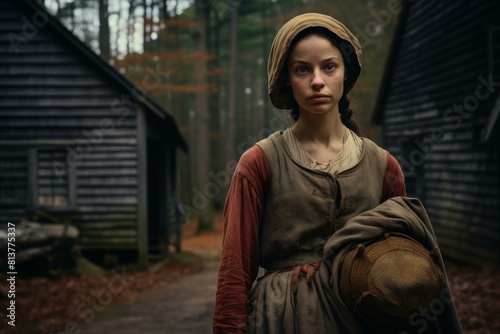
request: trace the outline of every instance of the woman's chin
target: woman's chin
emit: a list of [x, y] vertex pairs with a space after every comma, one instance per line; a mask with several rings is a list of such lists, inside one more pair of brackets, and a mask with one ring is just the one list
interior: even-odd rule
[[316, 105], [311, 107], [305, 108], [302, 109], [301, 114], [304, 113], [308, 113], [314, 115], [326, 115], [335, 111], [335, 108], [334, 108], [329, 105]]

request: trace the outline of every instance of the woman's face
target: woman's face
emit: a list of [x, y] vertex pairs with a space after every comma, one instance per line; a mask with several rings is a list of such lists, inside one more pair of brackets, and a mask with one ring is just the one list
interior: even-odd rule
[[301, 115], [305, 112], [316, 114], [322, 114], [333, 111], [338, 111], [338, 103], [343, 93], [343, 85], [346, 78], [345, 74], [344, 63], [341, 52], [328, 39], [324, 37], [312, 34], [307, 36], [300, 40], [290, 52], [288, 67], [288, 76], [293, 95], [300, 108]]

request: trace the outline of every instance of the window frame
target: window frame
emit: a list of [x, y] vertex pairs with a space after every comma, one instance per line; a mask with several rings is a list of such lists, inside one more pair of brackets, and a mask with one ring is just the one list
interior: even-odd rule
[[[0, 150], [4, 149], [8, 150], [21, 148], [26, 150], [27, 160], [27, 187], [28, 185], [27, 193], [28, 197], [27, 200], [19, 205], [25, 205], [32, 208], [50, 211], [70, 211], [78, 209], [77, 198], [77, 172], [76, 167], [66, 169], [67, 185], [67, 201], [68, 205], [63, 207], [38, 205], [38, 194], [38, 151], [44, 149], [63, 149], [69, 145], [74, 145], [73, 141], [27, 141], [0, 141]], [[10, 204], [8, 203], [0, 203], [1, 206]], [[67, 151], [65, 155], [67, 157], [68, 153]]]

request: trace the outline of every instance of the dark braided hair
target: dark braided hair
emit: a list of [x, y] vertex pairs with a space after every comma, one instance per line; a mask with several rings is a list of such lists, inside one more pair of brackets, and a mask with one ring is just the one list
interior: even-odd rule
[[350, 102], [347, 96], [348, 95], [343, 95], [338, 104], [339, 106], [339, 111], [341, 118], [342, 123], [348, 128], [358, 135], [359, 136], [360, 136], [364, 133], [363, 132], [359, 124], [352, 118], [353, 114], [353, 110], [350, 107]]

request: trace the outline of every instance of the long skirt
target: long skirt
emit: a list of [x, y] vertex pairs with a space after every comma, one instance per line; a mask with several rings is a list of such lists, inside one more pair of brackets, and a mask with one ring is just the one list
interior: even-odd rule
[[331, 269], [327, 262], [321, 262], [320, 266], [315, 270], [314, 275], [309, 282], [305, 274], [299, 275], [297, 285], [292, 289], [294, 270], [270, 272], [259, 279], [249, 293], [248, 304], [248, 320], [247, 327], [248, 333], [257, 334], [275, 334], [279, 333], [294, 334], [325, 334], [348, 333], [335, 311], [333, 291], [330, 286]]

